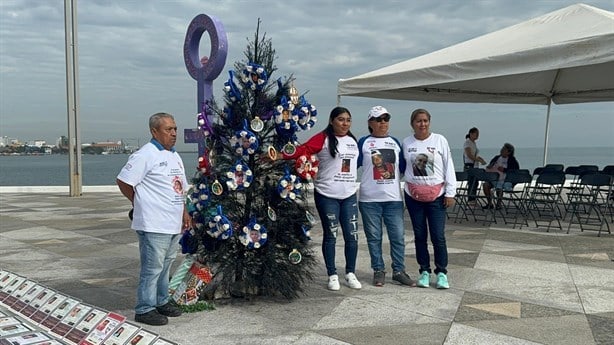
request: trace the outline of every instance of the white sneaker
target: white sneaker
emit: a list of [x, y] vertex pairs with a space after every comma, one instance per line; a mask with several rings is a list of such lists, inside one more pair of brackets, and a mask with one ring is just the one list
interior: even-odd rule
[[348, 286], [353, 289], [361, 289], [362, 285], [361, 284], [356, 277], [354, 273], [347, 273], [345, 278]]
[[338, 277], [336, 274], [334, 275], [329, 276], [328, 283], [328, 289], [333, 291], [337, 291], [340, 290], [340, 285]]

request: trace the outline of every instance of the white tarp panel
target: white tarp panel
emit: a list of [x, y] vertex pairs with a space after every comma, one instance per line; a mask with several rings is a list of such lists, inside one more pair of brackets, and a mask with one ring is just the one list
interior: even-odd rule
[[446, 102], [545, 104], [549, 105], [551, 101], [558, 104], [614, 100], [614, 13], [582, 4], [576, 4], [495, 32], [418, 57], [338, 82], [338, 96], [358, 96], [376, 98]]

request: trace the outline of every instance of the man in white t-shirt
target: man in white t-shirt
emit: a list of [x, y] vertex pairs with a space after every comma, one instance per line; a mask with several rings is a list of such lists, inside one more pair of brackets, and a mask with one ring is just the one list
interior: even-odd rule
[[139, 241], [141, 266], [135, 311], [135, 321], [151, 325], [164, 325], [168, 323], [167, 316], [173, 317], [181, 315], [181, 311], [171, 300], [168, 292], [169, 270], [177, 255], [179, 238], [183, 230], [191, 226], [191, 218], [185, 208], [184, 195], [188, 185], [182, 160], [174, 148], [177, 135], [177, 126], [172, 115], [165, 113], [156, 113], [149, 118], [149, 126], [152, 136], [152, 140], [130, 156], [128, 161], [117, 176], [117, 183], [122, 194], [128, 198], [133, 206], [132, 229], [136, 231]]

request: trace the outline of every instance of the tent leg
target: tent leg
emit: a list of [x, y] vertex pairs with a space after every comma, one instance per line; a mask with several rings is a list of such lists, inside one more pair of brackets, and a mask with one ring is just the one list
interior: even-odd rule
[[546, 124], [545, 129], [544, 146], [543, 161], [543, 165], [544, 167], [547, 163], [548, 144], [549, 138], [549, 132], [550, 114], [552, 99], [551, 101], [551, 97], [548, 102], [547, 111]]

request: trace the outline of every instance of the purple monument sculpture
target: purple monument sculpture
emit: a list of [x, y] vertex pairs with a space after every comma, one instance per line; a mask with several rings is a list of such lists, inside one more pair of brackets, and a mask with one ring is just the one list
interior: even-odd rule
[[[197, 81], [197, 113], [203, 112], [210, 113], [206, 111], [208, 104], [213, 98], [213, 80], [219, 76], [225, 64], [227, 55], [227, 38], [222, 24], [217, 18], [203, 14], [199, 14], [191, 21], [186, 34], [184, 45], [184, 60], [187, 70], [191, 77]], [[198, 149], [199, 157], [203, 155], [205, 151], [204, 135], [202, 131], [197, 128], [184, 130], [184, 143], [198, 143]], [[199, 57], [199, 47], [202, 36], [205, 31], [208, 33], [211, 43], [211, 47], [209, 56]], [[208, 121], [212, 121], [209, 117]]]

